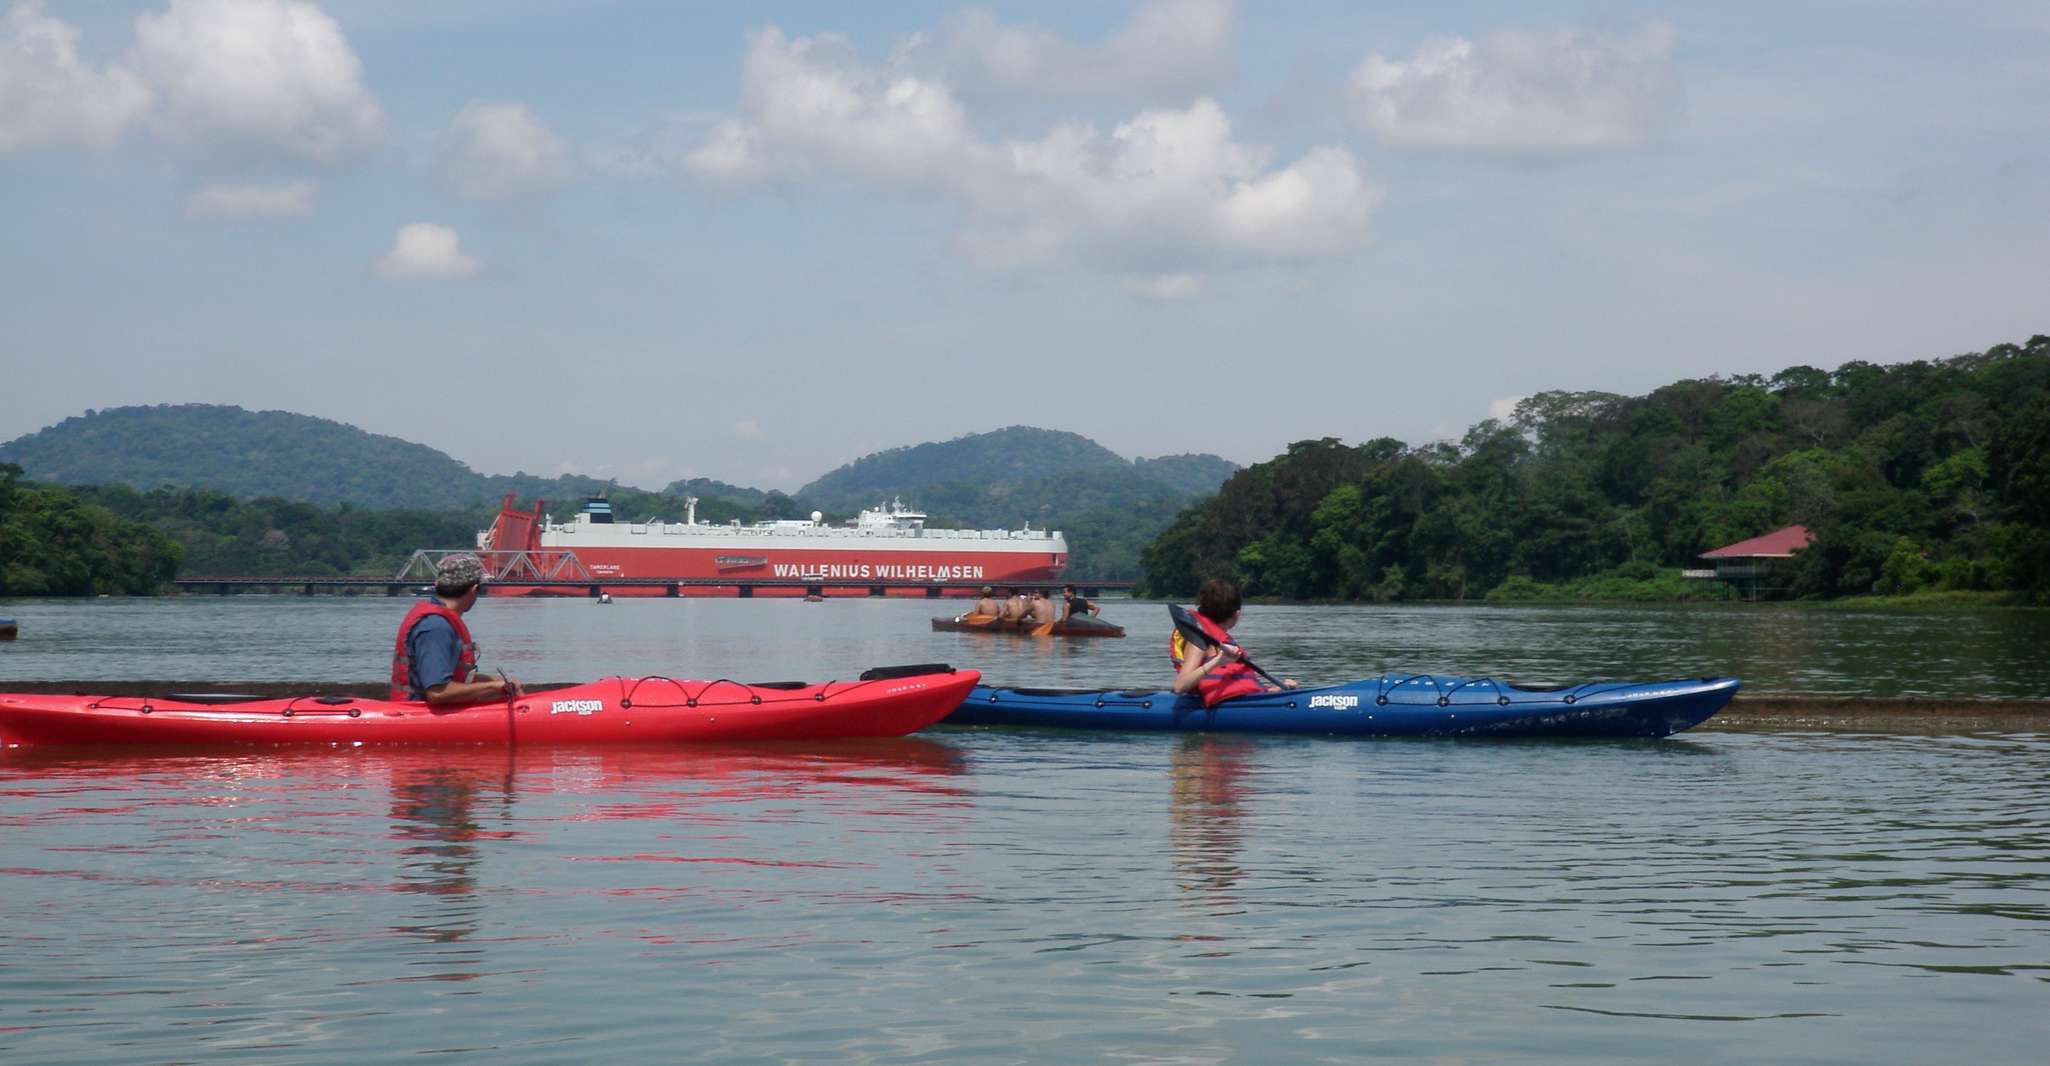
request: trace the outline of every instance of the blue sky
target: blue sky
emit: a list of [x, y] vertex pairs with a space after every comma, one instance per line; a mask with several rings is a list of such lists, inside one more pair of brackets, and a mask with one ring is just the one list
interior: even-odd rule
[[1943, 356], [2050, 331], [2050, 9], [2039, 3], [1236, 5], [1226, 2], [883, 5], [211, 0], [0, 3], [0, 441], [96, 407], [210, 401], [321, 415], [436, 446], [486, 472], [593, 473], [652, 488], [686, 475], [789, 489], [863, 452], [1020, 423], [1075, 430], [1129, 456], [1205, 450], [1254, 463], [1305, 437], [1442, 439], [1544, 388], [1639, 393], [1679, 378]]

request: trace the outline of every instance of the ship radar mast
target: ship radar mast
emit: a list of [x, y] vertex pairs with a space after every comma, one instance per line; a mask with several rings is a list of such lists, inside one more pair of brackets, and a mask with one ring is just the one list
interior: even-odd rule
[[928, 515], [921, 511], [904, 506], [900, 496], [885, 504], [878, 504], [877, 508], [861, 510], [855, 524], [857, 528], [873, 530], [888, 529], [921, 529]]

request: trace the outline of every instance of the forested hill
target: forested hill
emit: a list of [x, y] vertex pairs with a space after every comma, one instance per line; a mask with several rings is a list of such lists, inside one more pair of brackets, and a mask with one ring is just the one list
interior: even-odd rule
[[[835, 509], [852, 509], [900, 494], [909, 500], [941, 487], [1018, 485], [1078, 472], [1136, 473], [1131, 483], [1155, 483], [1181, 496], [1207, 495], [1237, 468], [1234, 464], [1212, 455], [1185, 455], [1129, 461], [1080, 434], [1021, 426], [1014, 426], [986, 433], [892, 449], [868, 455], [832, 471], [800, 489], [796, 496]], [[920, 497], [919, 504], [930, 510], [938, 509]]]
[[1548, 391], [1522, 401], [1509, 421], [1482, 421], [1459, 442], [1413, 447], [1385, 438], [1349, 447], [1332, 438], [1300, 442], [1275, 459], [1238, 472], [1208, 503], [1185, 514], [1143, 553], [1149, 593], [1186, 597], [1206, 576], [1235, 576], [1251, 595], [1361, 599], [1518, 597], [1593, 585], [1669, 596], [1701, 552], [1798, 522], [1817, 538], [1789, 567], [1794, 593], [1821, 596], [1951, 589], [2007, 592], [2039, 603], [2050, 599], [2050, 336], [1981, 353], [1887, 366], [1854, 360], [1829, 371], [1798, 365], [1774, 375], [1680, 381], [1643, 396]]
[[1215, 455], [1180, 455], [1129, 461], [1079, 434], [1016, 425], [996, 431], [878, 452], [836, 469], [801, 489], [796, 497], [833, 510], [851, 511], [899, 496], [930, 514], [934, 524], [979, 528], [1032, 526], [1063, 531], [1071, 548], [1069, 575], [1079, 579], [1128, 579], [1138, 576], [1139, 553], [1186, 506], [1213, 493], [1238, 467]]
[[[235, 406], [190, 404], [127, 407], [83, 414], [0, 446], [0, 460], [19, 464], [29, 479], [72, 485], [127, 485], [144, 491], [165, 486], [209, 489], [239, 497], [270, 497], [329, 506], [342, 504], [371, 509], [456, 509], [496, 502], [506, 492], [564, 500], [613, 487], [597, 478], [484, 475], [434, 448], [325, 419], [282, 411], [252, 412]], [[697, 494], [712, 497], [730, 495], [739, 503], [755, 506], [767, 498], [763, 492], [703, 480], [689, 483]]]

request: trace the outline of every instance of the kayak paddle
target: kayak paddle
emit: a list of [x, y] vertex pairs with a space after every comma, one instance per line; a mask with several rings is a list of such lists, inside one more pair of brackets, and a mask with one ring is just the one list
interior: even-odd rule
[[[1191, 613], [1177, 604], [1168, 604], [1168, 608], [1176, 628], [1186, 639], [1206, 648], [1218, 646], [1219, 642], [1210, 636]], [[1288, 687], [1242, 655], [1239, 660], [1265, 680], [1279, 687]]]

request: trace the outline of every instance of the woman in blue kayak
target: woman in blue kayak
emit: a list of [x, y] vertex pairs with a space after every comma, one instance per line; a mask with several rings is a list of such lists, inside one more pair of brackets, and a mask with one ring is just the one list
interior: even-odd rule
[[[1179, 628], [1171, 635], [1170, 654], [1177, 671], [1171, 690], [1177, 694], [1199, 693], [1206, 709], [1233, 697], [1279, 689], [1262, 683], [1228, 632], [1238, 621], [1242, 605], [1241, 593], [1233, 581], [1214, 577], [1199, 588], [1195, 618], [1213, 643], [1207, 656], [1199, 649], [1192, 654]], [[1283, 679], [1281, 688], [1297, 688], [1295, 679]]]

